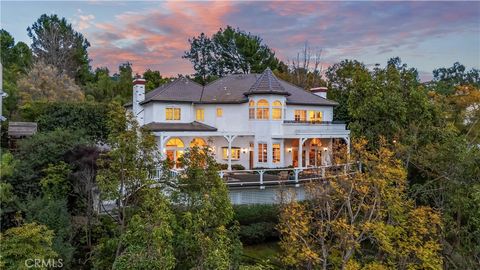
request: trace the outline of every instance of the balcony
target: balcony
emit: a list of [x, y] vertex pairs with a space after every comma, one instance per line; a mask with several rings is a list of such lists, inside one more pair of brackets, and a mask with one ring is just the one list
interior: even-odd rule
[[329, 136], [344, 136], [349, 135], [350, 131], [346, 129], [346, 123], [343, 121], [312, 121], [290, 120], [283, 120], [284, 135], [302, 135], [319, 134]]

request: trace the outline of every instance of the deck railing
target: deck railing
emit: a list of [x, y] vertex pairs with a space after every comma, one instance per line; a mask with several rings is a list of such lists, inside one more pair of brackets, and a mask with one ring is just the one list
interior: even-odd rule
[[[234, 170], [230, 171], [226, 170], [219, 171], [219, 175], [224, 179], [228, 187], [241, 187], [258, 186], [263, 189], [266, 186], [285, 184], [286, 185], [296, 185], [318, 179], [325, 179], [339, 175], [346, 175], [354, 173], [361, 170], [361, 163], [348, 163], [346, 164], [342, 164], [323, 166], [288, 168], [261, 168], [250, 170]], [[156, 170], [153, 178], [159, 181], [162, 172], [160, 168]], [[181, 173], [181, 169], [171, 170], [170, 174], [174, 177]]]
[[346, 124], [346, 122], [344, 121], [316, 121], [298, 120], [284, 120], [283, 123], [286, 124], [320, 124], [326, 125], [337, 124]]

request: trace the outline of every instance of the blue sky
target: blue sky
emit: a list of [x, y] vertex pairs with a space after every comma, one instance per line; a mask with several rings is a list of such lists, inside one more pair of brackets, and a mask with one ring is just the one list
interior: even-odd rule
[[210, 35], [227, 24], [263, 37], [265, 43], [275, 50], [279, 58], [285, 61], [293, 58], [306, 41], [313, 47], [323, 48], [323, 68], [345, 59], [355, 59], [372, 66], [377, 63], [384, 65], [389, 58], [399, 56], [407, 64], [418, 69], [423, 80], [431, 79], [431, 71], [436, 68], [449, 66], [458, 61], [470, 68], [480, 68], [480, 2], [265, 2], [165, 2], [151, 1], [147, 2], [95, 1], [53, 1], [47, 2], [1, 1], [1, 27], [10, 32], [16, 40], [30, 43], [26, 30], [42, 13], [57, 14], [68, 19], [76, 29], [84, 34], [92, 45], [89, 49], [93, 67], [106, 66], [115, 72], [119, 63], [128, 61], [133, 63], [135, 71], [141, 72], [147, 68], [155, 69], [166, 75], [186, 74], [193, 73], [190, 63], [181, 57], [188, 48], [188, 38], [204, 32]]

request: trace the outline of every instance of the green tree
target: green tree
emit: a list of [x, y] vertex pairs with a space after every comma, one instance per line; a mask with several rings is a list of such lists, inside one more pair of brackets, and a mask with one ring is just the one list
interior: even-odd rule
[[175, 261], [173, 243], [174, 234], [173, 227], [175, 218], [171, 210], [169, 201], [162, 195], [161, 190], [150, 188], [141, 191], [141, 198], [140, 209], [129, 221], [125, 234], [121, 236], [123, 242], [125, 247], [121, 255], [117, 257], [113, 265], [113, 269], [157, 269], [161, 270], [174, 269]]
[[77, 83], [83, 85], [89, 80], [90, 72], [89, 61], [87, 50], [90, 44], [81, 33], [75, 31], [70, 23], [64, 18], [60, 18], [56, 15], [52, 15], [42, 14], [33, 25], [27, 28], [28, 35], [32, 40], [31, 48], [34, 54], [38, 59], [48, 65], [52, 65], [62, 73], [66, 73], [69, 77], [74, 78]]
[[32, 53], [28, 45], [22, 42], [15, 43], [14, 39], [6, 30], [0, 30], [1, 54], [1, 60], [3, 71], [3, 81], [2, 90], [8, 94], [8, 97], [4, 99], [4, 107], [3, 105], [4, 113], [1, 115], [5, 115], [10, 119], [16, 111], [19, 96], [18, 91], [17, 82], [20, 77], [28, 72], [32, 63]]
[[148, 92], [158, 87], [163, 84], [167, 83], [169, 81], [167, 78], [163, 78], [159, 71], [153, 71], [149, 69], [148, 69], [143, 73], [143, 77], [146, 81], [146, 92]]
[[147, 187], [154, 182], [150, 177], [150, 173], [156, 168], [158, 154], [155, 138], [152, 134], [140, 127], [133, 117], [131, 113], [127, 113], [124, 108], [117, 104], [112, 103], [110, 107], [108, 126], [109, 128], [109, 134], [107, 142], [110, 147], [109, 151], [101, 155], [99, 162], [99, 169], [97, 177], [97, 182], [101, 191], [102, 200], [117, 200], [119, 232], [119, 240], [117, 244], [116, 257], [120, 256], [125, 247], [122, 238], [127, 228], [127, 224], [130, 217], [126, 211], [130, 208], [136, 208], [139, 203], [136, 193]]
[[43, 224], [53, 231], [52, 243], [51, 247], [59, 257], [63, 259], [64, 266], [67, 267], [71, 264], [75, 248], [73, 247], [71, 242], [73, 234], [71, 223], [71, 216], [67, 208], [67, 201], [65, 197], [63, 198], [53, 199], [43, 196], [44, 197], [31, 198], [25, 203], [24, 210], [26, 221], [30, 223], [34, 222], [38, 224]]
[[433, 80], [430, 86], [437, 92], [444, 95], [450, 95], [455, 93], [455, 87], [465, 85], [471, 85], [480, 88], [480, 69], [473, 69], [467, 71], [465, 66], [458, 62], [455, 62], [452, 67], [435, 69], [433, 72]]
[[277, 69], [279, 65], [279, 61], [275, 56], [275, 54], [267, 45], [263, 44], [263, 40], [259, 37], [247, 32], [227, 26], [225, 29], [221, 29], [210, 38], [203, 34], [188, 40], [191, 46], [190, 51], [186, 51], [183, 57], [190, 60], [194, 66], [196, 76], [202, 79], [204, 83], [207, 82], [209, 77], [219, 76], [223, 76], [227, 74], [245, 73], [262, 73], [268, 66], [273, 70]]
[[238, 264], [238, 256], [241, 244], [238, 239], [236, 227], [229, 227], [233, 220], [234, 213], [228, 195], [228, 191], [225, 184], [218, 174], [218, 167], [211, 153], [206, 149], [200, 149], [195, 147], [188, 150], [182, 157], [180, 161], [185, 169], [177, 179], [178, 183], [172, 198], [174, 205], [178, 206], [177, 219], [177, 226], [175, 232], [175, 252], [179, 269], [189, 269], [195, 267], [199, 269], [230, 269]]
[[12, 176], [6, 178], [7, 181], [15, 187], [15, 194], [25, 199], [28, 194], [35, 195], [41, 194], [40, 181], [44, 175], [43, 170], [47, 168], [49, 164], [54, 164], [64, 159], [64, 155], [71, 149], [78, 145], [86, 144], [85, 136], [80, 131], [70, 131], [58, 129], [53, 131], [38, 133], [31, 137], [21, 141], [19, 145], [18, 150], [15, 154], [15, 158], [19, 161]]
[[[0, 258], [0, 267], [3, 269], [15, 270], [20, 269], [29, 269], [25, 263], [26, 259], [36, 259], [43, 260], [53, 259], [58, 256], [52, 247], [53, 231], [48, 229], [46, 226], [33, 223], [28, 223], [18, 227], [11, 228], [0, 234], [0, 252], [2, 255]], [[48, 269], [43, 266], [39, 269]]]

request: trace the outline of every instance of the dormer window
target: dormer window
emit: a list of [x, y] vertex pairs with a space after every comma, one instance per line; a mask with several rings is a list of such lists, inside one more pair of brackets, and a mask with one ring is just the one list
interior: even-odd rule
[[277, 100], [272, 103], [272, 119], [275, 120], [281, 120], [282, 118], [282, 110], [283, 112], [282, 103], [279, 101]]
[[166, 118], [166, 120], [180, 120], [181, 116], [181, 109], [179, 108], [166, 108], [166, 114], [165, 112]]
[[269, 118], [269, 104], [267, 100], [263, 99], [262, 99], [257, 102], [257, 111], [256, 115], [258, 120], [268, 120]]

